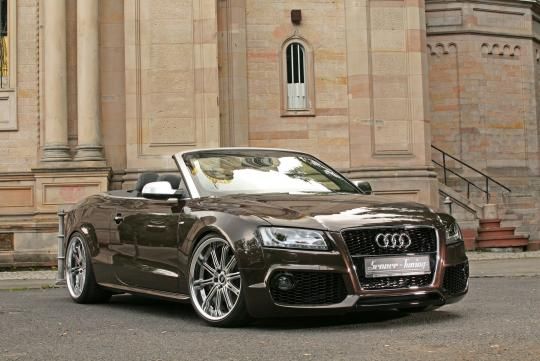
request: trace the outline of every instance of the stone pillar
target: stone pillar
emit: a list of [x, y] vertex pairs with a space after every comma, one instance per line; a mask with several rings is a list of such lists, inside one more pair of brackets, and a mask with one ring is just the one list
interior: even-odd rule
[[43, 161], [65, 161], [71, 159], [69, 152], [67, 122], [67, 70], [66, 47], [66, 4], [65, 0], [60, 0], [56, 1], [43, 1], [45, 30], [44, 33], [44, 45], [45, 57], [44, 68], [45, 94], [44, 98], [45, 108], [45, 113]]
[[100, 130], [100, 85], [99, 81], [100, 77], [99, 70], [99, 25], [98, 21], [99, 5], [99, 0], [77, 0], [77, 90], [78, 122], [78, 145], [75, 159], [97, 161], [103, 160]]

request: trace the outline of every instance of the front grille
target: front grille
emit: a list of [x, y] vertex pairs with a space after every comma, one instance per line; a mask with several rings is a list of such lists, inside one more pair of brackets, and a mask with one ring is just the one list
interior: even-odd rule
[[466, 289], [469, 276], [469, 266], [467, 261], [465, 263], [454, 266], [446, 267], [444, 276], [443, 287], [449, 294], [454, 294], [463, 292]]
[[[368, 290], [395, 289], [417, 287], [422, 287], [429, 286], [432, 282], [434, 273], [423, 275], [388, 277], [366, 278], [364, 268], [364, 258], [357, 257], [353, 259], [361, 287]], [[432, 270], [434, 270], [436, 261], [435, 256], [430, 256], [430, 266]]]
[[407, 276], [393, 277], [369, 278], [364, 278], [360, 279], [360, 283], [364, 289], [372, 290], [389, 289], [395, 289], [417, 287], [424, 287], [429, 285], [432, 281], [432, 277], [431, 273], [426, 275]]
[[280, 290], [271, 283], [270, 290], [272, 297], [276, 303], [295, 305], [322, 305], [339, 303], [344, 300], [347, 294], [342, 275], [335, 273], [311, 272], [296, 272], [286, 272], [294, 276], [295, 284], [294, 288], [288, 291]]
[[[355, 229], [342, 231], [343, 238], [346, 243], [351, 256], [366, 255], [390, 255], [406, 253], [427, 253], [436, 252], [437, 248], [437, 238], [435, 229], [427, 227], [409, 228], [392, 227], [392, 228]], [[408, 234], [411, 240], [411, 244], [406, 250], [387, 248], [380, 248], [375, 242], [375, 238], [380, 233], [404, 233]]]

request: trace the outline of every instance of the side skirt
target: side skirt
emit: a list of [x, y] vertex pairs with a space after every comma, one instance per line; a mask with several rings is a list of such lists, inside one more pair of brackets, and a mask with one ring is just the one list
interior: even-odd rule
[[184, 303], [189, 302], [190, 298], [188, 295], [176, 293], [154, 290], [139, 288], [124, 286], [115, 284], [105, 283], [99, 283], [99, 285], [109, 290], [122, 292], [146, 296], [153, 297], [161, 299], [170, 300]]

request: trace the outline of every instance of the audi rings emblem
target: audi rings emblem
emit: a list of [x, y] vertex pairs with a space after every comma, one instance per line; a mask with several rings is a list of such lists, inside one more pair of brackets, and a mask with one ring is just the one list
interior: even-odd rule
[[389, 249], [387, 248], [396, 249], [407, 249], [411, 245], [412, 241], [409, 235], [405, 233], [378, 233], [375, 238], [375, 242], [380, 248]]

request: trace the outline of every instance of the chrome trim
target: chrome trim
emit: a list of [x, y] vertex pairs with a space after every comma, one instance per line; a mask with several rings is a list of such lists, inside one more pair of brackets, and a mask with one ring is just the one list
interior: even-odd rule
[[326, 309], [347, 308], [351, 308], [355, 306], [359, 299], [359, 296], [354, 294], [347, 294], [343, 301], [338, 303], [319, 305], [296, 305], [284, 304], [273, 301], [275, 306], [291, 309]]
[[178, 152], [173, 155], [179, 158], [185, 154], [194, 153], [205, 151], [236, 150], [253, 150], [258, 151], [256, 150], [271, 151], [279, 151], [296, 153], [305, 154], [309, 154], [304, 152], [290, 149], [278, 148], [253, 147], [215, 147], [211, 148], [200, 148], [189, 150]]
[[188, 295], [163, 291], [145, 289], [141, 288], [125, 286], [115, 284], [107, 283], [99, 283], [99, 285], [108, 289], [122, 291], [129, 293], [143, 294], [158, 297], [160, 297], [182, 301], [187, 301], [191, 298]]
[[183, 159], [183, 154], [188, 152], [180, 152], [173, 155], [173, 159], [174, 159], [185, 182], [187, 191], [191, 196], [191, 198], [196, 199], [200, 198], [200, 194], [192, 178], [188, 168]]
[[[349, 258], [354, 266], [354, 274], [357, 282], [360, 287], [361, 291], [368, 293], [373, 293], [389, 291], [410, 290], [420, 291], [429, 287], [435, 288], [434, 287], [440, 266], [440, 239], [438, 229], [432, 225], [390, 225], [386, 226], [382, 225], [380, 226], [354, 227], [341, 229], [339, 232], [341, 237], [347, 248], [347, 253]], [[353, 261], [353, 257], [348, 249], [343, 233], [343, 232], [348, 231], [371, 229], [381, 229], [383, 228], [398, 228], [407, 229], [430, 228], [435, 231], [436, 239], [436, 247], [437, 245], [436, 254], [435, 267], [433, 274], [432, 282], [427, 286], [415, 288], [403, 288], [381, 289], [377, 290], [365, 289], [360, 281], [355, 265]], [[404, 252], [403, 256], [419, 254], [417, 253], [410, 253]], [[371, 255], [360, 255], [355, 257], [359, 257], [364, 258]]]

